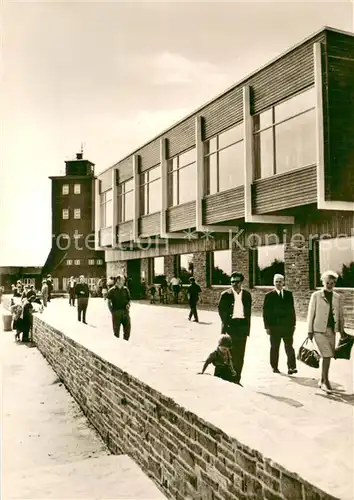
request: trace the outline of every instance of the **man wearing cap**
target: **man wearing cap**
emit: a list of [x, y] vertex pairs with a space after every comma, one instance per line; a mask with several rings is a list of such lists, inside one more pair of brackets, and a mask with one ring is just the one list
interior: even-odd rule
[[239, 272], [235, 272], [231, 274], [231, 287], [221, 293], [218, 306], [218, 310], [222, 323], [222, 333], [226, 333], [230, 335], [232, 339], [232, 345], [231, 352], [233, 364], [236, 373], [235, 382], [240, 385], [241, 375], [244, 362], [244, 358], [247, 339], [250, 333], [252, 298], [249, 291], [242, 289], [242, 284], [244, 280], [243, 274]]

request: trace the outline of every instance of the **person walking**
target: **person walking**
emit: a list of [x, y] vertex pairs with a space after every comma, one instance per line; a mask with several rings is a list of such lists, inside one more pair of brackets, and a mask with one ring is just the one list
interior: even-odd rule
[[48, 288], [48, 297], [47, 302], [51, 302], [53, 287], [53, 280], [51, 274], [48, 274], [46, 280]]
[[194, 320], [195, 322], [199, 322], [197, 309], [197, 305], [201, 291], [201, 287], [196, 282], [194, 277], [190, 277], [189, 280], [190, 284], [187, 291], [189, 299], [190, 311], [188, 319], [190, 321], [194, 315]]
[[45, 278], [42, 282], [41, 294], [42, 298], [42, 302], [44, 307], [47, 307], [48, 297], [48, 286], [46, 281]]
[[121, 324], [123, 327], [123, 336], [124, 340], [129, 341], [131, 330], [130, 312], [129, 314], [131, 296], [128, 288], [124, 284], [124, 279], [122, 276], [118, 276], [114, 286], [108, 291], [107, 298], [108, 307], [111, 313], [114, 335], [119, 338]]
[[67, 290], [69, 294], [69, 305], [71, 306], [75, 306], [75, 293], [76, 281], [73, 276], [71, 276], [68, 282], [68, 285]]
[[77, 303], [78, 321], [87, 324], [86, 319], [86, 315], [88, 304], [90, 293], [88, 285], [85, 281], [85, 278], [82, 274], [79, 279], [79, 283], [76, 284], [75, 289], [75, 294], [77, 299]]
[[232, 346], [231, 350], [233, 365], [236, 372], [235, 383], [240, 385], [247, 339], [250, 333], [251, 320], [252, 298], [250, 292], [242, 288], [242, 284], [244, 280], [243, 274], [239, 272], [233, 272], [230, 279], [231, 287], [221, 293], [218, 305], [218, 310], [222, 325], [222, 333], [229, 334], [232, 339]]
[[177, 278], [176, 275], [174, 275], [170, 282], [172, 290], [174, 297], [174, 303], [177, 304], [178, 304], [179, 294], [181, 287], [181, 282], [180, 278]]
[[321, 279], [323, 285], [322, 289], [313, 293], [309, 302], [307, 319], [308, 333], [308, 337], [311, 341], [314, 339], [316, 343], [322, 359], [321, 379], [318, 386], [324, 391], [328, 393], [332, 393], [332, 388], [329, 379], [329, 373], [331, 358], [335, 357], [335, 348], [336, 332], [340, 333], [341, 337], [344, 337], [344, 312], [342, 298], [339, 293], [335, 292], [334, 289], [338, 275], [332, 271], [327, 271], [322, 274]]
[[265, 296], [263, 307], [263, 320], [266, 331], [270, 338], [270, 364], [274, 373], [280, 373], [278, 366], [279, 358], [279, 352], [281, 341], [283, 341], [287, 357], [288, 374], [291, 375], [297, 373], [295, 352], [293, 346], [293, 338], [296, 325], [296, 316], [293, 295], [291, 291], [284, 289], [284, 276], [280, 274], [275, 274], [273, 279], [274, 289], [268, 292]]

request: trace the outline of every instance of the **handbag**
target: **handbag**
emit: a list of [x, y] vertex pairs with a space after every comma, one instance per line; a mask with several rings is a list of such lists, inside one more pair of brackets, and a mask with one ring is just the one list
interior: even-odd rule
[[308, 366], [314, 368], [319, 368], [320, 355], [319, 354], [315, 348], [313, 346], [311, 349], [306, 346], [307, 343], [311, 341], [307, 337], [299, 349], [299, 351], [297, 357], [298, 360], [304, 363]]
[[350, 335], [345, 333], [340, 339], [337, 346], [335, 350], [335, 359], [344, 359], [349, 360], [351, 355], [351, 351], [354, 343], [354, 337]]

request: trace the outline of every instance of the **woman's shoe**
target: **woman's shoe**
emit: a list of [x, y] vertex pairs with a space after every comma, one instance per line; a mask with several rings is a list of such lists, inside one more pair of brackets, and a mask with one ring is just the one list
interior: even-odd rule
[[322, 383], [321, 388], [320, 386], [321, 390], [322, 390], [328, 394], [331, 394], [332, 392], [332, 388], [330, 387], [331, 386], [325, 383]]

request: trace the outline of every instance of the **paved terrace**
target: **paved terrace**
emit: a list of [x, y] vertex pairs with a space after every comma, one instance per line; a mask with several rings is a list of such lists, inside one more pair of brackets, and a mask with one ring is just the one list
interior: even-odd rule
[[[90, 299], [87, 317], [88, 326], [76, 322], [76, 309], [70, 307], [65, 299], [55, 299], [41, 316], [42, 319], [107, 360], [174, 400], [181, 405], [240, 441], [321, 489], [342, 500], [354, 500], [353, 469], [354, 432], [353, 428], [354, 382], [352, 361], [336, 360], [332, 367], [332, 381], [337, 393], [329, 397], [317, 389], [319, 370], [312, 369], [302, 364], [298, 366], [299, 374], [291, 377], [287, 376], [285, 353], [281, 351], [280, 375], [273, 374], [268, 363], [269, 349], [268, 340], [260, 317], [253, 318], [251, 334], [247, 347], [242, 383], [243, 388], [228, 383], [211, 376], [212, 366], [208, 370], [208, 374], [197, 376], [208, 353], [215, 348], [220, 333], [220, 325], [217, 313], [205, 310], [200, 312], [200, 324], [188, 322], [186, 309], [166, 306], [133, 303], [131, 308], [132, 326], [132, 335], [129, 343], [113, 337], [110, 315], [105, 302], [101, 299]], [[306, 324], [298, 323], [295, 335], [296, 349], [300, 346], [306, 335]]]

